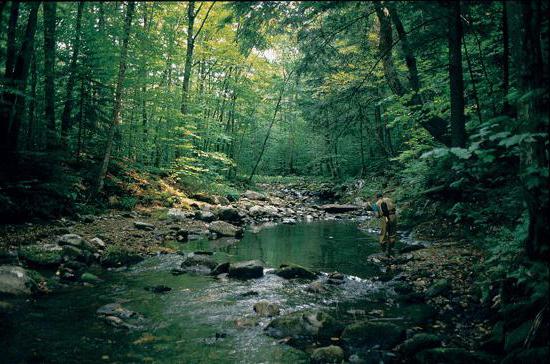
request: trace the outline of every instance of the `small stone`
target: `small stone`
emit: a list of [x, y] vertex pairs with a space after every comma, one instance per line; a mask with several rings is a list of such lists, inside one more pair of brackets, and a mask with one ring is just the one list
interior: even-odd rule
[[263, 317], [269, 317], [278, 316], [280, 313], [280, 309], [278, 304], [263, 300], [265, 301], [260, 301], [255, 304], [254, 304], [253, 308], [255, 312], [259, 315]]
[[84, 272], [80, 278], [80, 279], [82, 282], [91, 283], [99, 283], [101, 280], [95, 275], [91, 273], [87, 272]]
[[341, 363], [344, 359], [344, 353], [343, 349], [337, 346], [331, 345], [330, 346], [318, 348], [313, 351], [311, 358], [313, 363], [317, 364], [334, 363]]
[[151, 231], [155, 229], [155, 226], [152, 224], [144, 222], [139, 221], [135, 221], [137, 222], [134, 222], [134, 227], [137, 229], [142, 230]]

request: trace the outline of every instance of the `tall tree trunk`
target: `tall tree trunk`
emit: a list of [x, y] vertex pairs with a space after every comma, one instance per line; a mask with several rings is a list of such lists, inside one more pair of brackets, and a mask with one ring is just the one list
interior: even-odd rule
[[55, 144], [56, 136], [55, 107], [55, 89], [54, 85], [55, 79], [55, 50], [56, 42], [55, 38], [56, 24], [56, 2], [52, 1], [46, 1], [43, 6], [44, 40], [44, 109], [47, 131], [47, 145], [51, 146]]
[[31, 54], [34, 48], [34, 42], [37, 20], [37, 13], [41, 2], [29, 3], [29, 12], [28, 19], [21, 47], [14, 64], [13, 71], [6, 81], [9, 86], [8, 90], [2, 94], [2, 99], [0, 103], [1, 111], [0, 148], [5, 149], [8, 153], [17, 151], [19, 131], [21, 126], [22, 117], [25, 110], [25, 99], [24, 95], [26, 88], [28, 75], [30, 66]]
[[78, 6], [75, 30], [75, 36], [69, 69], [69, 76], [66, 88], [66, 94], [65, 103], [62, 116], [61, 125], [61, 135], [62, 143], [65, 147], [68, 144], [67, 139], [68, 133], [72, 123], [73, 95], [73, 91], [76, 80], [77, 66], [77, 61], [79, 53], [81, 38], [81, 22], [84, 5], [84, 1], [81, 0]]
[[392, 54], [393, 40], [391, 24], [388, 9], [381, 6], [379, 1], [375, 1], [375, 9], [380, 25], [378, 50], [379, 56], [382, 60], [382, 64], [386, 80], [391, 90], [397, 95], [401, 97], [405, 94], [405, 89], [400, 81], [395, 67]]
[[[419, 110], [421, 115], [420, 123], [435, 140], [445, 145], [450, 145], [450, 140], [447, 134], [448, 122], [442, 118], [432, 115], [426, 115], [422, 108], [424, 102], [421, 93], [421, 85], [415, 57], [412, 48], [409, 44], [407, 34], [401, 21], [395, 4], [391, 2], [386, 2], [388, 8], [382, 8], [377, 1], [375, 7], [379, 21], [381, 25], [380, 33], [379, 50], [383, 55], [392, 53], [393, 41], [391, 35], [391, 25], [387, 17], [388, 12], [397, 32], [402, 48], [409, 75], [409, 85], [414, 94], [410, 101], [405, 105]], [[395, 70], [392, 58], [385, 58], [384, 62], [392, 63], [383, 69]], [[401, 84], [402, 94], [395, 93], [400, 97], [407, 92]], [[395, 80], [396, 75], [388, 77]], [[395, 87], [391, 90], [395, 92]], [[384, 22], [384, 27], [381, 26]], [[386, 74], [387, 79], [389, 74]]]
[[[520, 174], [524, 187], [524, 194], [529, 216], [528, 236], [525, 242], [526, 252], [531, 259], [540, 259], [550, 261], [550, 225], [547, 220], [550, 215], [549, 192], [548, 187], [549, 153], [548, 142], [549, 118], [548, 91], [547, 86], [550, 78], [544, 64], [543, 49], [541, 45], [541, 1], [521, 1], [521, 38], [520, 77], [519, 84], [521, 92], [525, 96], [518, 110], [519, 119], [523, 120], [521, 132], [535, 133], [535, 140], [531, 142], [527, 141], [521, 144], [520, 165]], [[543, 31], [548, 32], [547, 28]]]
[[464, 51], [466, 59], [471, 82], [472, 84], [472, 92], [476, 106], [476, 113], [478, 117], [479, 122], [482, 123], [483, 121], [481, 113], [481, 107], [478, 95], [477, 87], [476, 82], [477, 84], [476, 79], [473, 72], [473, 68], [470, 59], [467, 46], [465, 37], [463, 35], [463, 41]]
[[27, 150], [35, 150], [36, 109], [36, 102], [37, 92], [36, 94], [37, 82], [36, 56], [37, 55], [33, 54], [30, 68], [31, 76], [31, 94], [29, 106], [28, 110], [27, 125]]
[[11, 4], [7, 35], [7, 45], [5, 69], [5, 79], [10, 78], [13, 71], [16, 55], [16, 34], [20, 3], [19, 1], [13, 1]]
[[462, 55], [461, 51], [462, 27], [460, 1], [447, 3], [448, 11], [448, 38], [449, 60], [450, 93], [451, 113], [451, 145], [454, 147], [465, 147], [466, 141], [464, 107], [464, 92], [462, 66]]
[[112, 118], [103, 160], [100, 170], [97, 183], [96, 193], [100, 193], [102, 190], [104, 185], [104, 181], [107, 171], [111, 155], [111, 149], [112, 149], [115, 132], [120, 122], [120, 112], [121, 114], [123, 84], [125, 76], [127, 56], [128, 46], [131, 28], [132, 19], [135, 7], [135, 1], [130, 1], [127, 6], [124, 29], [121, 52], [120, 55], [119, 68], [115, 93], [115, 97]]
[[279, 93], [277, 101], [273, 115], [261, 148], [260, 153], [248, 179], [248, 183], [250, 184], [256, 172], [257, 168], [260, 163], [266, 148], [267, 142], [270, 136], [271, 131], [279, 111], [285, 87], [286, 80]]
[[509, 36], [508, 21], [507, 1], [505, 0], [501, 2], [503, 7], [502, 16], [502, 22], [503, 44], [503, 89], [504, 95], [503, 110], [504, 114], [512, 116], [512, 109], [510, 104], [508, 100], [508, 96], [510, 88], [510, 67], [509, 69], [510, 61]]
[[196, 19], [196, 14], [194, 10], [195, 1], [189, 1], [187, 11], [187, 17], [188, 23], [186, 53], [184, 73], [183, 83], [182, 90], [181, 113], [184, 115], [186, 115], [188, 111], [188, 97], [190, 85], [190, 81], [192, 64], [194, 47], [194, 40], [195, 40], [193, 32], [195, 17]]

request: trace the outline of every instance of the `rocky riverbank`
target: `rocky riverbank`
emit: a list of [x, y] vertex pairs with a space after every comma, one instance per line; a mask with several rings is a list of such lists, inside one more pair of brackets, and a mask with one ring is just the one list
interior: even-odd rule
[[[510, 323], [506, 317], [494, 316], [495, 294], [485, 298], [475, 285], [476, 275], [472, 268], [483, 259], [483, 253], [464, 241], [444, 240], [405, 245], [390, 261], [380, 254], [371, 255], [365, 263], [378, 267], [379, 272], [374, 279], [385, 284], [392, 294], [380, 301], [377, 309], [369, 310], [357, 307], [337, 316], [323, 310], [299, 310], [282, 316], [276, 302], [258, 301], [252, 309], [261, 317], [274, 317], [264, 331], [281, 342], [307, 351], [316, 363], [348, 361], [358, 363], [385, 362], [454, 363], [465, 362], [512, 362], [521, 355], [536, 359], [548, 354], [547, 348], [521, 349], [529, 333], [523, 322]], [[247, 191], [233, 201], [221, 196], [195, 195], [191, 210], [171, 209], [123, 213], [115, 211], [101, 216], [81, 216], [75, 220], [64, 219], [45, 225], [3, 226], [0, 260], [0, 292], [4, 297], [32, 297], [70, 288], [75, 285], [94, 285], [101, 281], [102, 269], [117, 269], [140, 261], [147, 255], [177, 253], [181, 244], [194, 239], [223, 239], [233, 244], [242, 236], [244, 228], [255, 231], [276, 223], [291, 224], [301, 221], [341, 219], [365, 219], [369, 205], [359, 199], [353, 204], [339, 204], [324, 200], [322, 193], [289, 188], [264, 186], [266, 192]], [[210, 275], [219, 279], [257, 279], [267, 271], [285, 279], [308, 281], [307, 291], [318, 296], [354, 278], [335, 272], [321, 274], [293, 264], [266, 268], [259, 260], [233, 263], [215, 261], [205, 251], [192, 254], [182, 254], [182, 261], [173, 269], [172, 274], [199, 274]], [[139, 314], [112, 305], [98, 309], [98, 314], [111, 326], [132, 329], [138, 324]], [[9, 324], [13, 303], [9, 298], [0, 302], [0, 323], [3, 327]], [[145, 287], [153, 293], [169, 292], [170, 286]], [[235, 325], [248, 325], [244, 320]]]

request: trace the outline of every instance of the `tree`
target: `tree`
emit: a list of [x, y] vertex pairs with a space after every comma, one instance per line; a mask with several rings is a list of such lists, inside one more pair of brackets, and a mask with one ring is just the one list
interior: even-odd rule
[[215, 3], [213, 1], [208, 9], [204, 18], [203, 18], [198, 30], [194, 34], [194, 22], [204, 3], [200, 5], [196, 12], [194, 11], [195, 1], [189, 1], [187, 11], [188, 30], [187, 31], [187, 43], [183, 81], [182, 91], [181, 112], [183, 115], [187, 114], [187, 109], [190, 86], [191, 74], [193, 62], [193, 55], [196, 39], [202, 30], [211, 10]]
[[463, 80], [461, 44], [463, 32], [462, 27], [461, 10], [459, 1], [455, 1], [447, 3], [448, 11], [448, 36], [449, 68], [450, 90], [451, 118], [451, 146], [464, 148], [466, 144], [464, 105], [464, 89]]
[[37, 13], [41, 2], [29, 3], [29, 14], [23, 40], [21, 46], [14, 63], [13, 71], [9, 72], [6, 82], [8, 86], [2, 94], [1, 110], [2, 119], [0, 133], [1, 141], [0, 139], [1, 148], [8, 152], [17, 152], [19, 132], [23, 115], [25, 108], [25, 100], [24, 93], [26, 88], [31, 58], [31, 52], [33, 51], [37, 20]]
[[47, 139], [48, 146], [55, 144], [56, 134], [55, 105], [55, 52], [56, 40], [55, 35], [56, 29], [56, 2], [52, 1], [48, 1], [44, 3], [43, 10], [44, 34], [44, 113], [48, 132]]
[[130, 1], [127, 6], [125, 20], [122, 43], [120, 53], [120, 57], [118, 74], [115, 93], [115, 97], [112, 117], [105, 149], [103, 160], [99, 172], [96, 189], [96, 194], [100, 193], [103, 189], [105, 176], [106, 175], [110, 159], [114, 136], [118, 125], [120, 124], [120, 116], [122, 105], [122, 98], [123, 86], [127, 63], [128, 46], [130, 35], [132, 19], [135, 7], [135, 1]]
[[73, 41], [73, 46], [69, 69], [69, 76], [66, 87], [66, 94], [64, 107], [61, 122], [61, 134], [62, 144], [66, 147], [68, 144], [67, 139], [69, 130], [72, 124], [73, 100], [73, 91], [76, 80], [77, 72], [77, 60], [79, 55], [81, 38], [81, 28], [82, 16], [84, 5], [84, 1], [80, 0], [78, 6], [75, 27], [75, 37]]

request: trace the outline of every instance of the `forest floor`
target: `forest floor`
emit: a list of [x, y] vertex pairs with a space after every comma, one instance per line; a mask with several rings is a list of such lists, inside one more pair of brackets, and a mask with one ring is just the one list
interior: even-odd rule
[[[406, 303], [422, 302], [434, 307], [433, 314], [426, 318], [426, 323], [409, 329], [411, 334], [422, 332], [434, 333], [444, 339], [444, 346], [471, 350], [478, 349], [480, 343], [491, 331], [486, 309], [480, 302], [481, 296], [475, 288], [476, 273], [472, 268], [484, 258], [482, 252], [466, 241], [451, 238], [434, 240], [430, 237], [435, 229], [441, 228], [439, 223], [423, 225], [415, 231], [416, 236], [429, 244], [398, 254], [390, 262], [380, 255], [371, 256], [370, 261], [380, 265], [383, 280], [397, 279], [403, 282], [405, 287], [399, 294]], [[83, 216], [76, 220], [62, 219], [44, 224], [7, 225], [0, 227], [0, 248], [5, 251], [18, 250], [21, 246], [53, 243], [58, 236], [66, 234], [76, 234], [88, 241], [98, 237], [107, 245], [107, 250], [118, 247], [131, 252], [146, 255], [177, 252], [177, 245], [172, 242], [202, 237], [216, 238], [208, 228], [210, 221], [217, 217], [219, 207], [202, 201], [191, 201], [190, 206], [194, 207], [193, 211], [158, 209], [144, 209], [130, 212], [112, 211], [100, 216]], [[250, 228], [275, 220], [281, 223], [294, 223], [298, 220], [328, 219], [357, 217], [365, 213], [366, 203], [358, 209], [344, 212], [346, 205], [316, 205], [316, 195], [310, 192], [278, 185], [279, 186], [263, 186], [266, 192], [261, 194], [252, 191], [225, 209], [234, 209], [227, 214], [234, 225], [246, 225]], [[342, 213], [333, 213], [341, 209]]]

